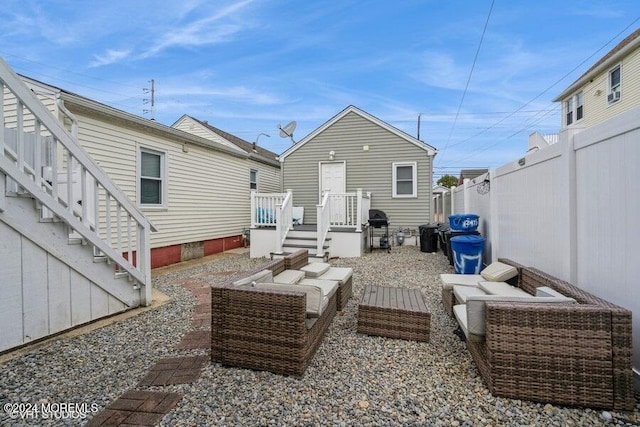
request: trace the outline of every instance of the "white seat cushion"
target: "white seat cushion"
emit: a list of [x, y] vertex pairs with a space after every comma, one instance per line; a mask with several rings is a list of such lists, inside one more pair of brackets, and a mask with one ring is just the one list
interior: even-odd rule
[[255, 283], [255, 288], [263, 290], [269, 290], [293, 292], [303, 292], [306, 297], [306, 313], [307, 317], [320, 317], [327, 303], [323, 301], [324, 297], [322, 291], [319, 287], [310, 285], [309, 285], [274, 283]]
[[319, 277], [323, 274], [330, 268], [330, 264], [326, 263], [316, 262], [312, 262], [301, 268], [299, 270], [305, 272], [306, 277], [311, 278]]
[[520, 288], [510, 285], [504, 282], [495, 282], [481, 281], [479, 283], [479, 287], [488, 294], [493, 295], [507, 296], [520, 297], [532, 297], [532, 295], [524, 291]]
[[452, 289], [454, 285], [469, 286], [478, 286], [478, 282], [485, 279], [481, 275], [449, 274], [440, 274], [440, 278], [444, 289]]
[[233, 285], [238, 286], [249, 285], [254, 282], [258, 283], [259, 282], [269, 282], [267, 283], [273, 282], [273, 273], [270, 269], [266, 269], [247, 277], [238, 280], [233, 282]]
[[549, 287], [544, 286], [546, 287], [540, 287], [536, 288], [536, 297], [564, 297], [566, 296]]
[[490, 281], [503, 282], [512, 278], [518, 275], [518, 271], [515, 267], [499, 262], [493, 262], [481, 271], [480, 274], [486, 281]]
[[305, 272], [298, 270], [285, 270], [272, 278], [274, 283], [291, 284], [295, 284], [305, 277]]
[[298, 284], [305, 285], [311, 285], [319, 287], [322, 291], [325, 297], [330, 298], [335, 294], [339, 287], [339, 283], [336, 281], [325, 280], [308, 278], [305, 278], [299, 281]]
[[484, 295], [468, 296], [466, 304], [467, 312], [467, 322], [469, 333], [471, 334], [484, 336], [486, 325], [485, 320], [486, 302], [508, 302], [531, 303], [575, 303], [574, 298], [560, 297], [537, 297], [527, 294], [527, 297], [495, 295]]
[[338, 281], [341, 283], [346, 283], [351, 277], [353, 272], [353, 268], [341, 267], [330, 267], [325, 273], [318, 277], [319, 279], [326, 280], [331, 280]]
[[468, 337], [468, 331], [467, 312], [465, 304], [458, 304], [453, 306], [453, 312], [456, 319], [465, 336]]
[[453, 288], [453, 292], [458, 303], [463, 304], [467, 303], [467, 298], [470, 296], [482, 295], [486, 295], [486, 292], [478, 287], [465, 286], [455, 285]]

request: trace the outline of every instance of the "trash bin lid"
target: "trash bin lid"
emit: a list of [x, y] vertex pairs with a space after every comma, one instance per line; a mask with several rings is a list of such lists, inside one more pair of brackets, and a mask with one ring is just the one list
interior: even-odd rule
[[479, 235], [476, 235], [471, 234], [467, 235], [461, 235], [452, 237], [450, 240], [455, 243], [470, 244], [479, 244], [484, 243], [485, 239], [485, 238]]

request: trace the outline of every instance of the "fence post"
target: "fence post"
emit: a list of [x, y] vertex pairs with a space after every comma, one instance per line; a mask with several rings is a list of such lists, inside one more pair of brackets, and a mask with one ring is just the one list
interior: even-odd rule
[[451, 186], [450, 189], [451, 201], [450, 199], [451, 208], [450, 213], [451, 215], [455, 213], [455, 207], [454, 196], [454, 192], [456, 188], [456, 186]]
[[490, 206], [489, 231], [489, 237], [491, 244], [491, 249], [490, 260], [493, 261], [498, 259], [499, 240], [498, 223], [498, 208], [497, 185], [496, 168], [489, 170], [489, 202]]
[[463, 205], [464, 203], [463, 209], [460, 213], [466, 213], [470, 212], [470, 198], [469, 189], [471, 180], [467, 178], [463, 180]]
[[565, 167], [564, 168], [566, 175], [565, 181], [567, 185], [567, 202], [568, 206], [567, 219], [569, 226], [567, 231], [569, 244], [567, 256], [569, 260], [569, 282], [577, 284], [577, 278], [578, 264], [577, 256], [578, 252], [577, 243], [577, 192], [576, 163], [576, 154], [574, 142], [576, 133], [578, 133], [574, 130], [568, 130], [565, 134], [567, 139], [564, 146], [565, 150], [563, 154]]

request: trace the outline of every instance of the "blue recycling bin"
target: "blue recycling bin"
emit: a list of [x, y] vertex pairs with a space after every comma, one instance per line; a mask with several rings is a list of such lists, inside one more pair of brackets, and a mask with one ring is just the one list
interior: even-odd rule
[[454, 269], [456, 274], [479, 274], [482, 268], [485, 242], [485, 238], [478, 235], [461, 235], [450, 238], [451, 248], [453, 252], [454, 262]]
[[452, 231], [474, 231], [478, 228], [479, 222], [479, 215], [471, 213], [465, 213], [461, 214], [454, 214], [449, 216], [449, 226]]

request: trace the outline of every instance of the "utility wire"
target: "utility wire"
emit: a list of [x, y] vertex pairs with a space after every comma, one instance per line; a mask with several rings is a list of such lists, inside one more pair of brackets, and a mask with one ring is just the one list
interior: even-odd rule
[[[640, 17], [638, 17], [632, 22], [608, 41], [602, 46], [565, 74], [548, 87], [526, 103], [497, 122], [470, 137], [451, 145], [453, 147], [464, 143], [494, 128], [506, 120], [522, 110], [527, 106], [545, 94], [592, 58], [610, 44], [622, 34], [639, 21]], [[492, 145], [480, 151], [475, 152], [481, 152], [498, 144], [492, 144]], [[445, 148], [449, 146], [448, 142]]]
[[474, 58], [472, 65], [464, 90], [459, 104], [457, 110], [445, 147], [441, 152], [441, 158], [448, 147], [456, 125], [458, 117], [464, 101], [473, 73], [480, 51], [492, 12], [494, 6], [495, 0], [492, 0], [491, 4], [485, 23], [480, 40]]

